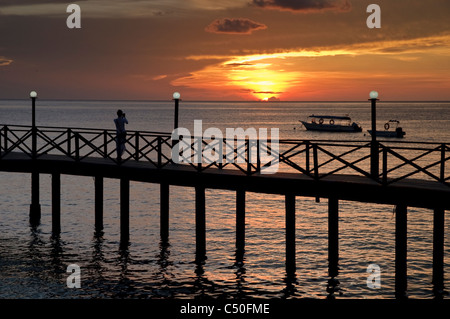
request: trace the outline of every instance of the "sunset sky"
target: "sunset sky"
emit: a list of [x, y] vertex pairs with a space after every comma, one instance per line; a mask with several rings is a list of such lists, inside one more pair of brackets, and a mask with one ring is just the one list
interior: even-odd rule
[[[238, 100], [247, 101], [272, 99], [284, 101], [341, 100], [350, 101], [367, 100], [370, 90], [378, 90], [382, 100], [450, 100], [450, 0], [442, 0], [152, 0], [89, 0], [73, 2], [58, 0], [0, 0], [0, 99], [26, 98], [31, 90], [36, 90], [42, 99], [170, 100], [174, 91], [180, 92], [182, 100]], [[376, 2], [381, 8], [381, 29], [369, 29], [366, 24], [367, 6]], [[65, 25], [69, 14], [66, 9], [71, 2], [81, 6], [81, 29], [70, 29]]]

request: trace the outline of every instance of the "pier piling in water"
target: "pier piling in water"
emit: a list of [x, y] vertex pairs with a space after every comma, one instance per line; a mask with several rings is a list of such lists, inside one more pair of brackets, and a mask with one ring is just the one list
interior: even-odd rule
[[104, 181], [102, 176], [95, 176], [95, 228], [98, 232], [99, 231], [103, 229], [103, 215], [104, 185]]
[[161, 239], [164, 243], [168, 241], [169, 233], [169, 184], [167, 183], [161, 183], [160, 186], [160, 235]]
[[285, 219], [286, 235], [286, 272], [288, 276], [295, 274], [296, 268], [296, 257], [295, 236], [296, 224], [295, 226], [296, 221], [295, 210], [296, 210], [295, 203], [295, 195], [291, 194], [287, 194], [285, 197], [285, 201], [286, 215]]
[[329, 277], [336, 277], [338, 274], [339, 246], [339, 224], [338, 220], [339, 216], [339, 202], [337, 198], [330, 197], [328, 201], [328, 250], [329, 272]]
[[129, 240], [129, 213], [130, 191], [130, 180], [126, 178], [122, 177], [120, 180], [120, 240], [121, 244], [126, 244]]
[[396, 205], [395, 222], [396, 226], [395, 227], [395, 293], [397, 298], [403, 298], [406, 296], [407, 284], [407, 206], [403, 204]]
[[29, 221], [31, 225], [35, 226], [39, 225], [41, 216], [41, 207], [39, 202], [40, 194], [40, 185], [39, 174], [36, 170], [31, 173], [31, 200], [29, 216]]
[[246, 195], [244, 190], [237, 190], [236, 193], [236, 249], [239, 256], [243, 256], [242, 255], [245, 249], [245, 207]]
[[433, 279], [434, 290], [437, 292], [444, 290], [443, 280], [444, 282], [444, 233], [445, 217], [445, 213], [444, 209], [440, 208], [434, 208], [433, 229]]
[[195, 188], [195, 202], [196, 212], [195, 210], [196, 218], [195, 216], [196, 224], [196, 261], [200, 262], [204, 260], [206, 256], [206, 227], [205, 204], [205, 187], [198, 184]]
[[53, 173], [52, 176], [52, 232], [53, 236], [59, 235], [61, 230], [61, 175], [57, 173]]

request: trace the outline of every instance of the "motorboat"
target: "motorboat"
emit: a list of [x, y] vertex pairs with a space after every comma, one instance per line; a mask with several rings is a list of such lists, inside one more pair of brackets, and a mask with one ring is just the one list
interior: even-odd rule
[[[381, 137], [382, 137], [403, 138], [406, 133], [403, 131], [402, 127], [399, 127], [400, 122], [397, 120], [390, 120], [384, 124], [384, 131], [381, 131], [377, 130], [376, 132], [376, 136]], [[368, 130], [368, 131], [372, 136], [372, 130]]]
[[320, 115], [316, 115], [312, 114], [306, 121], [299, 120], [307, 130], [315, 131], [334, 132], [362, 132], [361, 126], [357, 123], [353, 122], [349, 116], [340, 116]]

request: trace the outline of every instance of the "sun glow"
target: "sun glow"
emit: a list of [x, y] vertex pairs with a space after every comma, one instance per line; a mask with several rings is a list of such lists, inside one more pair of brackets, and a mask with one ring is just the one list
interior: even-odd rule
[[[334, 99], [346, 96], [356, 96], [354, 92], [362, 91], [368, 84], [373, 85], [374, 79], [386, 79], [386, 90], [392, 86], [389, 81], [399, 82], [393, 78], [401, 79], [405, 78], [413, 82], [414, 77], [408, 76], [408, 62], [420, 62], [426, 49], [427, 54], [432, 54], [437, 58], [445, 57], [450, 49], [450, 33], [439, 36], [406, 40], [372, 42], [342, 46], [328, 47], [318, 47], [313, 50], [300, 49], [296, 50], [270, 53], [252, 54], [238, 56], [216, 55], [195, 55], [186, 57], [187, 60], [200, 61], [209, 61], [207, 66], [186, 76], [177, 78], [170, 83], [175, 86], [184, 86], [199, 90], [208, 97], [236, 98], [246, 100], [273, 101], [295, 99], [322, 99], [332, 95]], [[373, 61], [377, 59], [384, 68], [380, 67], [368, 77], [367, 60]], [[439, 87], [448, 87], [448, 77], [443, 73], [435, 74], [444, 80], [435, 80], [430, 86], [437, 82], [441, 83]], [[415, 83], [405, 85], [405, 91], [413, 87]], [[393, 66], [397, 66], [397, 72], [392, 71]], [[421, 76], [430, 77], [427, 72]], [[406, 63], [399, 64], [399, 59]]]

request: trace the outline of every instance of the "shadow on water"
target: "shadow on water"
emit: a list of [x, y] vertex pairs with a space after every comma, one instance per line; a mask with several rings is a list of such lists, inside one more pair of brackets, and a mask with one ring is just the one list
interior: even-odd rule
[[327, 283], [326, 292], [328, 293], [327, 298], [328, 299], [332, 300], [336, 298], [336, 293], [340, 295], [342, 295], [342, 289], [340, 286], [340, 281], [336, 278], [339, 274], [339, 271], [338, 260], [331, 259], [329, 262], [328, 273], [328, 275], [330, 278]]
[[28, 242], [27, 259], [27, 266], [26, 270], [29, 277], [39, 277], [46, 269], [45, 264], [46, 255], [44, 252], [45, 247], [45, 243], [42, 239], [41, 231], [38, 226], [34, 225], [30, 225], [30, 238]]
[[59, 280], [63, 277], [65, 272], [65, 267], [68, 266], [64, 264], [64, 251], [63, 249], [64, 243], [62, 243], [59, 235], [55, 235], [50, 237], [50, 243], [51, 247], [50, 254], [50, 263], [52, 267], [51, 276], [55, 277]]
[[104, 240], [103, 235], [105, 233], [101, 230], [97, 230], [94, 234], [92, 241], [92, 256], [90, 262], [90, 269], [94, 278], [97, 278], [99, 282], [104, 282], [104, 274], [108, 270], [103, 266], [106, 261], [103, 250]]
[[297, 276], [295, 272], [288, 272], [285, 277], [284, 280], [286, 286], [282, 291], [282, 297], [287, 299], [288, 298], [296, 296], [298, 293], [298, 287], [297, 289], [298, 283]]
[[159, 245], [160, 249], [160, 251], [158, 255], [157, 256], [157, 263], [159, 267], [160, 273], [160, 274], [163, 278], [163, 281], [165, 281], [172, 276], [170, 272], [169, 271], [169, 267], [173, 266], [173, 263], [169, 260], [170, 254], [170, 250], [171, 244], [167, 241], [161, 241]]
[[246, 297], [246, 294], [244, 288], [245, 279], [246, 275], [245, 260], [245, 250], [243, 249], [237, 249], [235, 253], [235, 259], [234, 268], [236, 269], [235, 273], [236, 279], [236, 297], [238, 298], [242, 298]]

